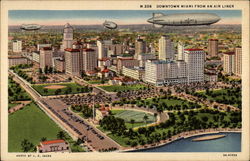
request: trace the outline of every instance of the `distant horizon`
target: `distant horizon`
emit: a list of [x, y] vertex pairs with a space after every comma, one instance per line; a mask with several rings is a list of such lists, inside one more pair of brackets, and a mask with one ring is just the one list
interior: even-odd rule
[[24, 24], [37, 24], [45, 26], [59, 26], [68, 23], [72, 25], [101, 25], [106, 20], [112, 21], [120, 25], [131, 25], [148, 24], [147, 19], [151, 18], [153, 13], [158, 13], [160, 12], [165, 14], [188, 13], [214, 13], [221, 17], [221, 20], [215, 24], [241, 24], [241, 17], [242, 15], [241, 10], [159, 10], [100, 10], [10, 10], [9, 13], [9, 26], [18, 26]]
[[[102, 24], [90, 24], [92, 25], [84, 24], [73, 24], [69, 23], [70, 25], [75, 26], [99, 26]], [[121, 26], [136, 25], [153, 25], [151, 24], [125, 24], [121, 25], [118, 26]], [[209, 26], [224, 25], [243, 25], [241, 24], [213, 24]], [[67, 23], [69, 22], [65, 22], [65, 24], [53, 25], [41, 25], [44, 26], [63, 26]], [[19, 26], [21, 25], [9, 25], [9, 27], [13, 27], [16, 26], [14, 27]], [[23, 25], [28, 25], [26, 24], [20, 24]], [[34, 24], [36, 23], [32, 23], [30, 24]], [[41, 24], [36, 24], [39, 25]], [[170, 25], [169, 27], [171, 27]], [[172, 27], [174, 27], [173, 25]]]

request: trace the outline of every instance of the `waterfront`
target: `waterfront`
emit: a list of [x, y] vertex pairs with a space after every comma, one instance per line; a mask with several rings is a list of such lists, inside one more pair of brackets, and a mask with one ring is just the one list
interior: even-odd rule
[[[193, 142], [192, 139], [201, 137], [201, 135], [188, 138], [185, 139], [181, 139], [165, 145], [158, 147], [150, 149], [146, 149], [134, 151], [132, 152], [240, 152], [241, 150], [241, 133], [231, 133], [223, 132], [219, 134], [223, 134], [227, 136], [226, 137], [218, 139], [212, 140]], [[213, 135], [214, 134], [209, 134], [207, 135], [202, 135], [203, 136]]]

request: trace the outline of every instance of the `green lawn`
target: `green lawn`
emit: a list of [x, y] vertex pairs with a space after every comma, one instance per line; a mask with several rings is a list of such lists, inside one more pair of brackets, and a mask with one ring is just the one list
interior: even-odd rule
[[144, 89], [144, 86], [146, 89], [146, 86], [145, 86], [141, 84], [137, 84], [135, 85], [114, 85], [102, 86], [98, 86], [101, 88], [109, 92], [115, 92], [124, 91], [133, 90]]
[[19, 104], [20, 103], [9, 103], [8, 105], [8, 109], [10, 109], [15, 106]]
[[[87, 83], [94, 84], [102, 84], [102, 81], [100, 80], [91, 80], [86, 82], [89, 82]], [[108, 81], [104, 81], [104, 83], [106, 82]]]
[[[59, 94], [59, 95], [62, 94], [73, 94], [89, 92], [91, 90], [86, 86], [82, 86], [76, 83], [60, 83], [54, 84], [50, 83], [52, 84], [48, 84], [34, 85], [32, 86], [37, 92], [44, 96], [54, 95]], [[59, 85], [66, 86], [65, 88], [57, 89], [47, 89], [43, 87], [49, 86], [51, 85]]]
[[[50, 119], [44, 112], [39, 109], [36, 104], [32, 103], [31, 103], [21, 110], [18, 111], [9, 115], [9, 124], [8, 135], [9, 133], [8, 142], [9, 142], [8, 147], [8, 151], [11, 152], [22, 152], [21, 145], [21, 141], [25, 139], [34, 144], [35, 146], [39, 144], [40, 140], [43, 136], [47, 138], [47, 140], [57, 139], [57, 133], [62, 130], [59, 126]], [[84, 151], [78, 147], [80, 146], [75, 146], [73, 141], [71, 137], [67, 136], [67, 140], [70, 144], [72, 149], [72, 151]]]
[[34, 145], [38, 145], [42, 137], [46, 137], [48, 140], [55, 139], [57, 134], [61, 129], [43, 112], [33, 103], [32, 103], [21, 110], [9, 115], [9, 136], [8, 140], [9, 142], [9, 146], [8, 148], [9, 152], [21, 152], [21, 145], [20, 145], [22, 140], [26, 139], [33, 143]]
[[128, 145], [126, 143], [127, 140], [130, 140], [128, 138], [120, 136], [117, 136], [112, 134], [108, 134], [109, 137], [119, 144], [124, 147], [128, 147]]

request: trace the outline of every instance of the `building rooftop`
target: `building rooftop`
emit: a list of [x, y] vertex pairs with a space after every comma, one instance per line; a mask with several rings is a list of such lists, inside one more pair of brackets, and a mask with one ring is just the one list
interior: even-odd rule
[[88, 52], [96, 51], [94, 49], [90, 48], [84, 48], [83, 51]]
[[74, 28], [68, 23], [66, 24], [65, 24], [64, 28]]
[[20, 56], [8, 56], [8, 59], [26, 59], [26, 57]]
[[52, 50], [52, 48], [50, 47], [44, 47], [40, 49], [45, 51], [49, 50]]
[[111, 59], [106, 57], [104, 58], [99, 59], [99, 61], [106, 61]]
[[226, 52], [222, 54], [230, 55], [234, 55], [236, 53], [234, 52]]
[[203, 51], [203, 49], [193, 48], [189, 48], [191, 49], [183, 49], [186, 51]]
[[81, 45], [83, 44], [79, 41], [77, 41], [72, 44], [74, 45]]
[[80, 52], [80, 50], [78, 49], [66, 48], [65, 51], [72, 52]]
[[57, 139], [59, 140], [56, 140], [44, 141], [40, 143], [44, 145], [52, 144], [61, 143], [65, 143], [65, 141], [61, 139]]

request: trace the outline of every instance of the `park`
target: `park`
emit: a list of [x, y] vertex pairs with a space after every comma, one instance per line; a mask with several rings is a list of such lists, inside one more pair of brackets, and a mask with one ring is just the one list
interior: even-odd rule
[[37, 92], [43, 96], [57, 95], [68, 94], [86, 93], [91, 91], [92, 90], [91, 87], [86, 86], [82, 86], [76, 83], [58, 83], [54, 84], [50, 83], [52, 84], [46, 84], [32, 85], [32, 86]]

